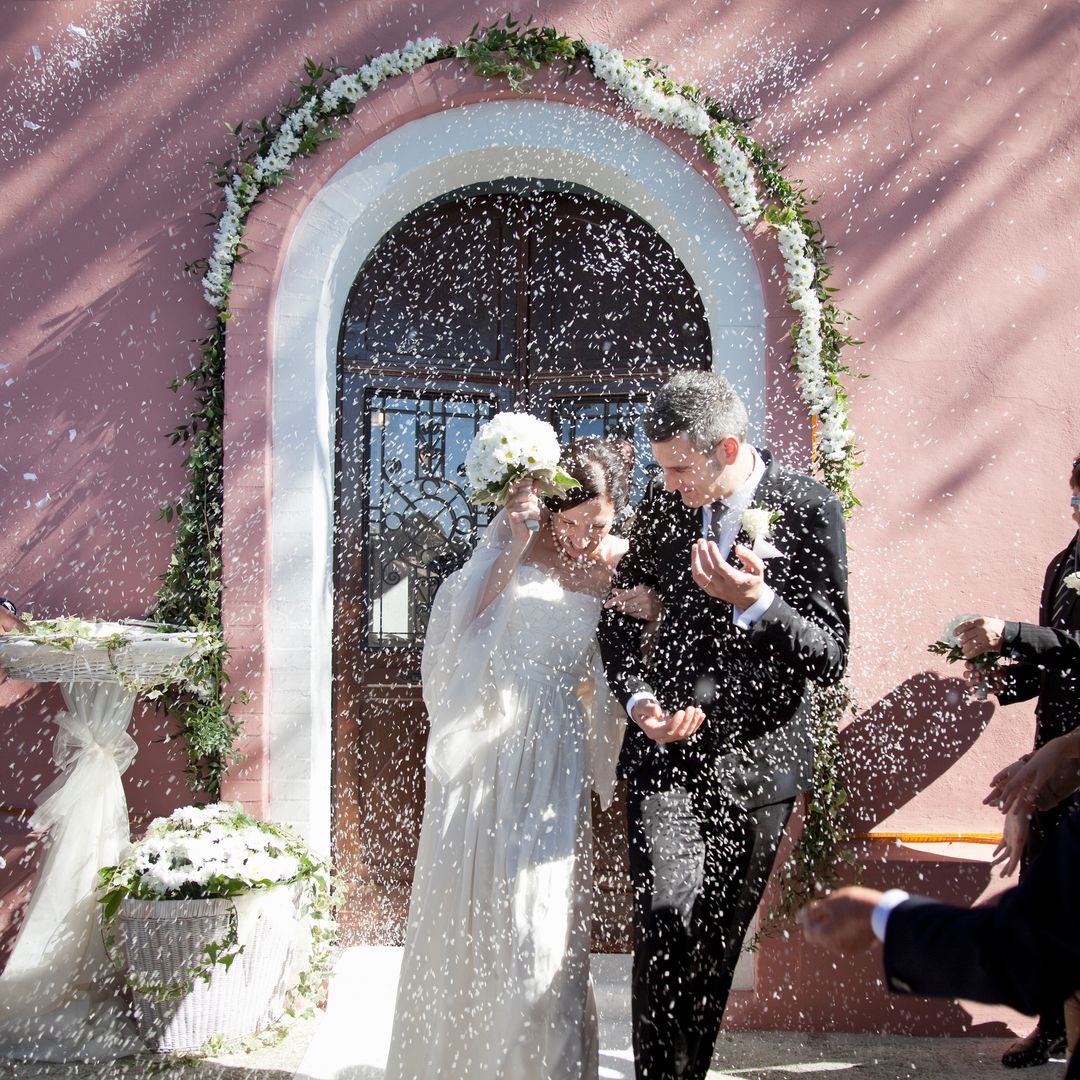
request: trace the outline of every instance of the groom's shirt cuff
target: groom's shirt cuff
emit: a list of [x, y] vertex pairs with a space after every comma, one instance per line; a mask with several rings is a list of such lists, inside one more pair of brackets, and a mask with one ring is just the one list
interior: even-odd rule
[[629, 698], [626, 705], [626, 711], [629, 718], [633, 721], [633, 709], [639, 702], [648, 701], [657, 701], [655, 695], [650, 691], [638, 691]]
[[771, 605], [776, 595], [774, 590], [766, 584], [762, 595], [752, 606], [744, 610], [733, 606], [733, 621], [736, 626], [745, 630], [750, 630]]
[[878, 901], [871, 913], [871, 924], [874, 935], [880, 943], [885, 941], [889, 917], [893, 909], [910, 898], [909, 894], [903, 890], [894, 888], [886, 891]]

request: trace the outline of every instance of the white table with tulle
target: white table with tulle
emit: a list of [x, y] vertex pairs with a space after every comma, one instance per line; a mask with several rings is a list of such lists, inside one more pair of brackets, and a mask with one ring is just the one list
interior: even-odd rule
[[[199, 647], [195, 633], [161, 633], [138, 625], [92, 624], [95, 633], [112, 644], [81, 637], [58, 646], [36, 637], [18, 634], [0, 635], [0, 662], [14, 679], [59, 682], [67, 709], [55, 717], [57, 728], [53, 756], [61, 775], [38, 796], [30, 827], [44, 839], [44, 853], [38, 877], [8, 963], [0, 977], [0, 1058], [11, 1060], [90, 1061], [127, 1056], [145, 1049], [130, 1019], [118, 976], [105, 954], [94, 890], [98, 868], [119, 862], [130, 840], [128, 809], [121, 778], [136, 756], [137, 747], [128, 730], [137, 693], [154, 685], [176, 681], [179, 665]], [[125, 642], [117, 647], [116, 633], [122, 634]]]

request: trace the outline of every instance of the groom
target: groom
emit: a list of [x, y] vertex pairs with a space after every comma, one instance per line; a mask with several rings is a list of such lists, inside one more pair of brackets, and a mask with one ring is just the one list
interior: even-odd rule
[[[810, 683], [835, 684], [845, 671], [849, 631], [844, 524], [838, 499], [820, 484], [783, 466], [745, 441], [748, 413], [723, 375], [690, 370], [677, 375], [655, 394], [642, 421], [664, 480], [663, 491], [654, 483], [638, 511], [629, 552], [619, 564], [615, 589], [601, 620], [600, 643], [609, 684], [632, 718], [620, 756], [620, 771], [629, 781], [628, 828], [634, 899], [633, 1035], [638, 1080], [705, 1078], [743, 939], [772, 869], [778, 845], [796, 797], [811, 780]], [[657, 592], [665, 611], [650, 648], [643, 649], [642, 622], [628, 614], [642, 584]]]

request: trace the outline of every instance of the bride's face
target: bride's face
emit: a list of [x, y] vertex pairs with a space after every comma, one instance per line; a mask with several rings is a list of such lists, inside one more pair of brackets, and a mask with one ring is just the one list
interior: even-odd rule
[[586, 556], [597, 550], [603, 539], [610, 533], [615, 517], [614, 505], [607, 497], [599, 496], [564, 511], [552, 514], [552, 528], [558, 542], [569, 555], [576, 557]]

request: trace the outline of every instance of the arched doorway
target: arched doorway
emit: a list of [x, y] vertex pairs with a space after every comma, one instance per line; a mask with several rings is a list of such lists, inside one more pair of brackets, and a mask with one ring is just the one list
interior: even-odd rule
[[[711, 364], [711, 337], [702, 299], [669, 244], [645, 221], [614, 201], [579, 186], [519, 179], [458, 189], [418, 208], [381, 239], [358, 273], [346, 303], [338, 346], [338, 453], [334, 551], [333, 837], [335, 862], [349, 892], [340, 917], [344, 942], [401, 941], [423, 802], [423, 752], [427, 728], [418, 682], [424, 627], [437, 583], [464, 560], [490, 515], [464, 499], [463, 455], [478, 425], [499, 409], [523, 408], [551, 420], [563, 439], [594, 432], [636, 437], [643, 458], [647, 457], [634, 423], [643, 400], [673, 369]], [[597, 819], [594, 941], [600, 947], [623, 946], [629, 919], [620, 804]]]

